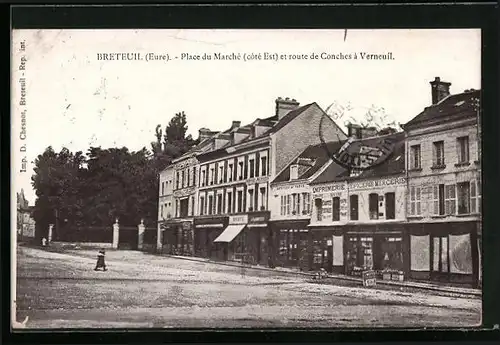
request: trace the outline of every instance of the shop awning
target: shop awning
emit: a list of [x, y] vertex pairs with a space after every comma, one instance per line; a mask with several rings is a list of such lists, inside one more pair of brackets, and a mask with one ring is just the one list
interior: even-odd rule
[[215, 242], [224, 242], [228, 243], [232, 241], [243, 229], [246, 225], [246, 224], [237, 224], [233, 225], [229, 225], [214, 241]]

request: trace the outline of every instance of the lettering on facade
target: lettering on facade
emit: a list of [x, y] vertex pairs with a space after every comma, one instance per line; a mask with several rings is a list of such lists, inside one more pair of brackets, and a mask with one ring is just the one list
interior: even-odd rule
[[324, 186], [313, 187], [313, 193], [321, 193], [328, 192], [341, 191], [345, 190], [345, 184], [343, 183], [341, 184], [336, 184], [332, 185]]
[[406, 178], [404, 177], [395, 177], [397, 178], [381, 179], [368, 181], [356, 182], [349, 184], [349, 189], [363, 189], [367, 188], [380, 187], [405, 184], [406, 182]]
[[195, 190], [195, 188], [193, 187], [188, 187], [190, 188], [186, 188], [179, 190], [177, 190], [173, 192], [174, 197], [178, 197], [178, 198], [186, 196], [193, 194], [194, 194]]
[[300, 189], [308, 187], [306, 185], [302, 183], [303, 184], [297, 184], [289, 185], [277, 186], [273, 188], [277, 191], [282, 190], [299, 189]]
[[267, 182], [268, 178], [268, 177], [264, 176], [266, 177], [260, 177], [250, 178], [246, 180], [246, 184], [249, 185], [255, 184], [258, 183], [263, 183]]
[[192, 159], [185, 160], [176, 164], [175, 167], [176, 170], [183, 169], [185, 168], [196, 164], [196, 162], [195, 160], [191, 158]]
[[248, 215], [238, 215], [236, 216], [229, 216], [229, 224], [248, 224]]

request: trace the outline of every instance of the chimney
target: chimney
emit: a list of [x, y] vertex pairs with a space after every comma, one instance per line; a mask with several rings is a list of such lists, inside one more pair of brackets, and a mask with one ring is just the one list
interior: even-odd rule
[[376, 127], [367, 127], [361, 129], [361, 137], [362, 139], [372, 137], [374, 137], [378, 135], [378, 131]]
[[200, 128], [199, 131], [199, 141], [201, 142], [206, 139], [211, 137], [211, 133], [210, 129], [206, 128]]
[[281, 120], [286, 114], [295, 109], [299, 106], [299, 102], [298, 102], [294, 99], [286, 98], [284, 99], [280, 97], [276, 99], [276, 115], [278, 118], [278, 120]]
[[231, 130], [233, 130], [239, 128], [241, 124], [241, 121], [232, 121]]
[[348, 123], [347, 126], [348, 134], [348, 138], [353, 137], [356, 139], [361, 139], [362, 137], [361, 126], [356, 124], [350, 123]]
[[431, 86], [432, 104], [434, 105], [440, 102], [441, 100], [450, 95], [450, 93], [449, 89], [451, 85], [451, 83], [442, 81], [441, 82], [440, 77], [435, 77], [435, 80], [430, 82]]

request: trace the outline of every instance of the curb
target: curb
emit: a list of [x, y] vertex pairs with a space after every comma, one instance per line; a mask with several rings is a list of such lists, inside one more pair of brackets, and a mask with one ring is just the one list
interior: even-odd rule
[[[404, 287], [424, 290], [458, 294], [460, 295], [474, 297], [482, 297], [482, 291], [480, 290], [475, 291], [471, 288], [470, 291], [462, 291], [458, 288], [427, 285], [416, 285], [409, 283], [400, 283], [391, 281], [377, 280], [377, 284], [388, 286], [400, 287]], [[226, 266], [237, 267], [272, 272], [277, 272], [286, 274], [299, 275], [312, 277], [316, 274], [297, 271], [298, 272], [291, 271], [279, 270], [271, 268], [258, 266], [243, 266], [237, 263], [213, 261], [214, 260], [206, 260], [190, 257], [162, 254], [158, 254], [158, 255], [170, 257], [176, 259], [219, 265]], [[362, 279], [358, 278], [341, 275], [329, 275], [328, 278], [362, 283]]]

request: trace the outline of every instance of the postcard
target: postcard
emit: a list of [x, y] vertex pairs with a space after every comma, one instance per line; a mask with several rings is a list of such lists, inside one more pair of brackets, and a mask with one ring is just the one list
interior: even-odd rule
[[478, 327], [482, 323], [481, 138], [481, 29], [294, 30], [103, 29], [19, 30], [12, 30], [11, 168], [12, 208], [12, 328], [17, 331], [32, 329], [67, 329], [304, 328], [347, 329], [351, 328]]

